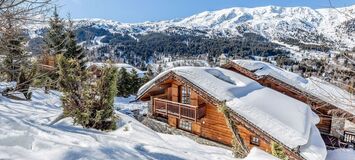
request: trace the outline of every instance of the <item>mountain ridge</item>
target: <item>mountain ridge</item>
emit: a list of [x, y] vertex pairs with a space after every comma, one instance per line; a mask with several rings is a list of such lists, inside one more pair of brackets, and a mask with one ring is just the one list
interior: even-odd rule
[[[291, 7], [269, 6], [250, 8], [240, 7], [236, 7], [213, 11], [206, 11], [188, 17], [154, 22], [130, 23], [122, 23], [117, 21], [100, 19], [96, 18], [90, 19], [74, 19], [74, 25], [76, 28], [79, 43], [84, 44], [91, 49], [95, 49], [102, 54], [116, 54], [120, 57], [130, 54], [133, 57], [144, 52], [146, 62], [157, 53], [164, 55], [184, 55], [215, 54], [226, 53], [230, 55], [277, 55], [280, 48], [293, 52], [308, 51], [319, 51], [327, 54], [331, 51], [352, 50], [355, 46], [355, 18], [355, 5], [336, 9], [332, 8], [313, 9], [308, 7]], [[36, 43], [41, 43], [40, 39], [45, 33], [47, 24], [37, 24], [27, 28], [29, 36], [37, 41]], [[245, 40], [249, 47], [241, 49], [245, 44]], [[263, 45], [259, 49], [252, 46]], [[258, 51], [251, 50], [250, 46], [257, 50]], [[256, 42], [253, 41], [262, 41], [262, 43]], [[148, 44], [139, 43], [141, 41]]]
[[122, 23], [117, 21], [100, 19], [96, 18], [92, 19], [75, 19], [76, 27], [82, 27], [91, 26], [106, 29], [112, 33], [131, 34], [143, 34], [153, 32], [165, 32], [171, 30], [171, 28], [182, 28], [188, 30], [198, 30], [206, 32], [206, 36], [224, 36], [228, 37], [237, 36], [241, 36], [245, 33], [256, 33], [272, 41], [288, 43], [289, 39], [299, 41], [300, 43], [332, 46], [336, 49], [347, 49], [355, 47], [355, 40], [352, 38], [355, 34], [355, 18], [355, 5], [336, 9], [332, 8], [313, 9], [308, 7], [291, 7], [269, 6], [250, 8], [240, 7], [236, 7], [213, 11], [205, 11], [188, 17], [154, 22], [149, 21], [140, 23]]

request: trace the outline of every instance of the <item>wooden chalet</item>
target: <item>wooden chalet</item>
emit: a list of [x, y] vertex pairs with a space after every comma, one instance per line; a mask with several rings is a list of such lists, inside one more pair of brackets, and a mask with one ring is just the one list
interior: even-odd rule
[[[226, 105], [226, 109], [231, 113], [230, 120], [236, 129], [237, 133], [236, 137], [241, 139], [243, 145], [249, 149], [257, 147], [267, 152], [271, 153], [271, 143], [275, 142], [283, 146], [290, 159], [310, 159], [314, 160], [321, 159], [326, 152], [325, 147], [313, 152], [315, 156], [307, 154], [306, 152], [310, 153], [309, 146], [313, 146], [314, 139], [321, 139], [318, 130], [313, 128], [314, 124], [308, 120], [314, 119], [311, 115], [311, 109], [305, 104], [299, 101], [262, 86], [256, 82], [240, 74], [222, 68], [190, 67], [179, 67], [164, 72], [160, 74], [152, 80], [140, 88], [137, 99], [144, 101], [149, 101], [149, 111], [152, 117], [163, 120], [171, 126], [190, 132], [204, 138], [209, 139], [232, 147], [233, 134], [224, 115], [218, 109]], [[280, 102], [270, 100], [271, 97], [283, 99]], [[283, 125], [284, 124], [295, 124], [299, 122], [298, 127]], [[290, 112], [281, 112], [282, 108], [290, 110]], [[302, 114], [296, 113], [302, 110]]]
[[[339, 92], [350, 95], [349, 97], [354, 97], [345, 91], [327, 82], [319, 82], [322, 80], [315, 80], [309, 79], [307, 80], [300, 76], [277, 67], [271, 64], [264, 62], [249, 60], [232, 60], [222, 66], [222, 67], [236, 72], [252, 79], [258, 82], [262, 85], [273, 89], [279, 92], [310, 105], [315, 113], [320, 117], [320, 121], [317, 125], [317, 127], [321, 133], [325, 142], [330, 149], [339, 147], [343, 147], [347, 145], [347, 143], [355, 143], [355, 131], [348, 131], [345, 127], [345, 121], [354, 126], [355, 120], [354, 112], [355, 112], [354, 106], [355, 102], [350, 102], [349, 106], [346, 106], [348, 102], [338, 102], [339, 99], [344, 99], [344, 95], [339, 95], [339, 97], [334, 97], [326, 95], [325, 96], [327, 88], [336, 88], [329, 91], [335, 94], [341, 94]], [[313, 85], [310, 87], [306, 87], [299, 85], [297, 81], [312, 81]], [[316, 93], [318, 89], [320, 92]], [[336, 117], [343, 117], [340, 119]], [[325, 83], [328, 86], [324, 86]]]

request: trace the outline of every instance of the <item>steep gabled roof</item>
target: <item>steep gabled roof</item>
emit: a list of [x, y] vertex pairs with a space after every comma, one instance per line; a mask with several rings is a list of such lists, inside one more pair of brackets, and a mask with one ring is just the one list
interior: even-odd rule
[[221, 68], [201, 67], [179, 67], [163, 72], [140, 88], [138, 92], [138, 96], [142, 96], [162, 78], [172, 73], [181, 77], [192, 83], [205, 92], [219, 101], [225, 101], [227, 106], [254, 125], [288, 147], [294, 149], [300, 146], [306, 145], [310, 140], [311, 127], [320, 121], [319, 120], [318, 116], [313, 113], [309, 106], [297, 100], [266, 87], [264, 87], [255, 81], [235, 72]]
[[270, 76], [287, 84], [296, 88], [301, 91], [309, 94], [320, 99], [321, 100], [330, 104], [351, 114], [355, 115], [355, 96], [347, 91], [325, 81], [315, 77], [305, 78], [295, 73], [290, 72], [274, 65], [269, 63], [259, 61], [249, 60], [233, 60], [232, 62], [252, 72], [257, 76]]

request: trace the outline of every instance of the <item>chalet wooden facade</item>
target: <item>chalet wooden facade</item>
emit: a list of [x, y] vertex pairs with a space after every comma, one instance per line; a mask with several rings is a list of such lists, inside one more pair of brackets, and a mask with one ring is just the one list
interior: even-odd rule
[[[231, 130], [228, 126], [226, 119], [223, 113], [219, 112], [219, 107], [225, 104], [225, 102], [219, 100], [215, 97], [207, 92], [196, 84], [183, 77], [172, 72], [158, 78], [151, 84], [147, 84], [141, 88], [138, 94], [138, 99], [145, 101], [149, 101], [149, 107], [151, 116], [155, 118], [164, 119], [170, 126], [190, 132], [204, 138], [208, 139], [230, 146], [232, 146], [233, 135]], [[281, 142], [246, 119], [227, 107], [232, 114], [231, 118], [238, 132], [238, 136], [241, 137], [243, 143], [249, 150], [253, 147], [257, 147], [267, 152], [271, 153], [271, 143], [275, 142], [283, 146], [290, 159], [306, 159], [302, 157], [297, 149], [293, 149], [288, 147]]]
[[39, 64], [40, 69], [50, 71], [54, 70], [54, 69], [56, 66], [56, 56], [54, 55], [44, 54], [40, 56], [39, 59], [40, 59]]
[[[334, 123], [333, 121], [334, 117], [341, 116], [354, 123], [355, 123], [355, 117], [354, 115], [331, 104], [326, 102], [315, 96], [305, 91], [303, 91], [283, 81], [278, 78], [271, 75], [262, 75], [262, 76], [255, 74], [255, 70], [250, 70], [232, 61], [230, 61], [222, 66], [222, 67], [236, 72], [252, 79], [258, 82], [264, 86], [271, 88], [279, 92], [303, 102], [311, 106], [313, 111], [320, 117], [320, 121], [317, 125], [317, 127], [323, 136], [325, 141], [327, 142], [335, 138], [339, 140], [344, 142], [349, 143], [349, 141], [344, 141], [345, 135], [354, 139], [355, 139], [354, 133], [347, 132], [343, 128], [344, 135], [335, 134], [337, 133], [334, 129], [340, 129], [333, 127]], [[332, 147], [335, 145], [340, 147], [340, 144], [329, 143]], [[351, 141], [354, 143], [355, 141]]]

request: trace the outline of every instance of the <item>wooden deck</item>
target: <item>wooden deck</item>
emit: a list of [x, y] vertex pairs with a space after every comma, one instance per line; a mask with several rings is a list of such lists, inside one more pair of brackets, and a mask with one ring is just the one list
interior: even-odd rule
[[159, 114], [166, 116], [171, 115], [176, 117], [180, 119], [183, 118], [190, 120], [196, 121], [201, 118], [205, 116], [206, 111], [206, 107], [204, 106], [196, 106], [180, 103], [167, 100], [158, 98], [154, 98], [153, 103], [153, 112]]
[[344, 131], [344, 135], [340, 138], [335, 137], [330, 135], [321, 135], [328, 149], [333, 150], [333, 149], [342, 148], [347, 148], [349, 147], [355, 149], [355, 148], [354, 148], [350, 146], [354, 146], [355, 142], [355, 133], [353, 132], [348, 131]]
[[343, 141], [348, 143], [352, 143], [355, 144], [355, 133], [353, 132], [348, 131], [344, 131], [344, 137]]

